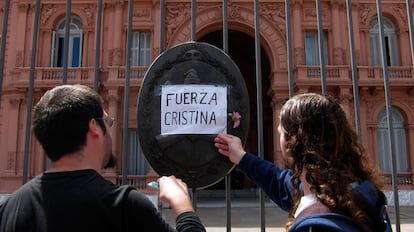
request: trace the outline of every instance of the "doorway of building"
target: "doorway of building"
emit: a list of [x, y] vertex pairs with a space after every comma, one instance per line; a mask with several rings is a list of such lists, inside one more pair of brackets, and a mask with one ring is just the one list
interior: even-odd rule
[[[247, 140], [245, 146], [246, 150], [254, 154], [258, 154], [258, 145], [257, 138], [258, 134], [257, 119], [256, 69], [255, 64], [255, 41], [253, 37], [239, 31], [229, 29], [228, 33], [229, 49], [228, 54], [239, 68], [244, 78], [248, 90], [250, 110], [250, 125]], [[265, 159], [273, 162], [273, 118], [271, 106], [271, 98], [267, 94], [270, 87], [270, 66], [268, 56], [262, 47], [261, 50], [262, 97], [263, 109], [263, 119], [264, 155]], [[231, 172], [231, 182], [232, 189], [249, 189], [256, 188], [256, 185], [247, 178], [236, 168]], [[223, 40], [222, 36], [223, 34], [222, 30], [218, 30], [205, 35], [196, 41], [201, 42], [205, 42], [213, 45], [222, 49]], [[206, 189], [225, 189], [225, 182], [223, 180]]]

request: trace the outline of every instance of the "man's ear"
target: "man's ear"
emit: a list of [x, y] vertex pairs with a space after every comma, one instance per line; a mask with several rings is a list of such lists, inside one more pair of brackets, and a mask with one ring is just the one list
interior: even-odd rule
[[89, 125], [89, 131], [87, 131], [93, 134], [91, 135], [97, 135], [99, 134], [101, 129], [99, 124], [97, 123], [96, 119], [91, 119], [89, 122], [88, 127]]

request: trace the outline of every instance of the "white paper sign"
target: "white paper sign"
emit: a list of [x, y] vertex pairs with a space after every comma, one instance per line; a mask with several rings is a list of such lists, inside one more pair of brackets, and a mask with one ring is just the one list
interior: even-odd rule
[[227, 88], [223, 86], [205, 85], [167, 85], [162, 86], [161, 103], [161, 135], [186, 134], [214, 134], [226, 132], [227, 122]]

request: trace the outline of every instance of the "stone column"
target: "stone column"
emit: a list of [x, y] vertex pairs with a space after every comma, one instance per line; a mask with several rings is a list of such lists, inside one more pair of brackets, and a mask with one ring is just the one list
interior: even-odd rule
[[274, 133], [273, 140], [274, 147], [273, 154], [273, 159], [275, 164], [279, 167], [284, 167], [285, 163], [282, 156], [281, 155], [280, 139], [280, 135], [277, 128], [278, 128], [279, 124], [279, 118], [280, 110], [285, 100], [284, 98], [277, 98], [277, 97], [273, 95], [272, 98], [271, 104], [273, 116], [273, 135]]
[[340, 102], [346, 114], [348, 119], [354, 127], [355, 129], [355, 114], [353, 104], [353, 97], [351, 93], [351, 89], [348, 87], [342, 87], [341, 86], [339, 95], [340, 97]]
[[302, 16], [303, 12], [303, 4], [302, 0], [294, 0], [296, 1], [291, 1], [292, 8], [292, 18], [291, 22], [292, 28], [292, 36], [293, 42], [292, 42], [294, 58], [294, 62], [292, 62], [296, 65], [304, 65], [305, 63], [304, 39], [304, 33], [303, 33], [301, 25], [303, 24], [302, 20], [303, 20]]
[[342, 44], [342, 32], [344, 32], [340, 29], [343, 28], [343, 23], [345, 23], [341, 21], [341, 16], [339, 12], [339, 8], [341, 7], [341, 4], [339, 0], [331, 0], [331, 12], [332, 26], [331, 24], [332, 29], [333, 47], [334, 54], [333, 55], [334, 59], [333, 60], [333, 64], [336, 65], [343, 65], [344, 63], [344, 52]]
[[[348, 30], [353, 30], [354, 42], [355, 57], [356, 65], [361, 65], [361, 45], [359, 21], [358, 12], [358, 8], [356, 4], [352, 4], [351, 2], [352, 9], [352, 13], [351, 11], [353, 25], [350, 26], [353, 28], [348, 28]], [[349, 38], [349, 33], [348, 36]]]
[[7, 163], [5, 172], [14, 173], [15, 175], [17, 171], [18, 149], [19, 146], [18, 141], [19, 136], [18, 134], [20, 125], [19, 124], [19, 112], [23, 99], [17, 95], [13, 95], [5, 98], [4, 107], [5, 117], [4, 121], [7, 122], [2, 133], [4, 133], [4, 140], [6, 144], [6, 157]]
[[122, 41], [124, 37], [123, 34], [123, 12], [123, 6], [124, 6], [122, 2], [116, 2], [115, 5], [114, 23], [112, 24], [114, 33], [113, 34], [113, 44], [112, 55], [111, 53], [112, 60], [111, 65], [114, 66], [120, 66], [122, 62]]

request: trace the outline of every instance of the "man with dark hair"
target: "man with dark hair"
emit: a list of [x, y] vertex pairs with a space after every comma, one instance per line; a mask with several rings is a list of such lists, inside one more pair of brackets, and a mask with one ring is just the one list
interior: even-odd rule
[[[115, 119], [111, 117], [103, 110], [101, 97], [89, 87], [78, 85], [64, 85], [48, 90], [35, 107], [33, 117], [33, 131], [48, 157], [52, 160], [52, 167], [23, 186], [10, 196], [0, 206], [0, 232], [34, 231], [38, 232], [51, 231], [175, 231], [165, 220], [149, 199], [130, 186], [118, 186], [102, 177], [100, 173], [105, 168], [114, 166], [114, 156], [112, 152], [112, 139], [110, 129], [113, 125]], [[170, 205], [176, 217], [176, 231], [182, 231], [206, 231], [195, 212], [188, 194], [187, 185], [179, 179], [172, 177], [160, 177], [158, 181], [160, 186], [159, 195], [160, 199]]]

